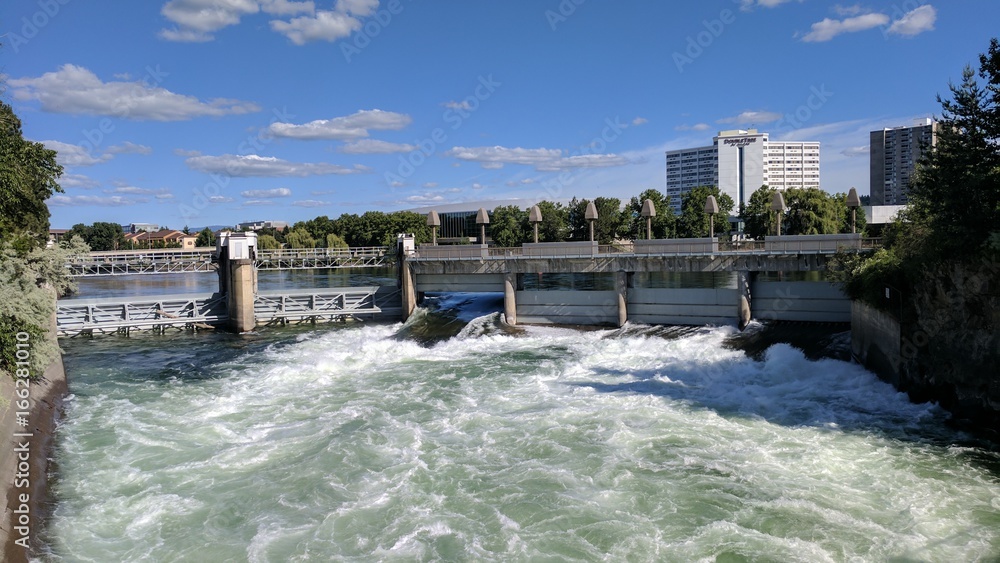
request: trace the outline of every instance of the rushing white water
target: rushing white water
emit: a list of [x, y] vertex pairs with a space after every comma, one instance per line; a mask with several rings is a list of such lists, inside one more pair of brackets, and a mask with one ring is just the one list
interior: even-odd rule
[[67, 344], [73, 397], [60, 430], [55, 512], [46, 535], [50, 559], [72, 561], [581, 560], [972, 561], [1000, 557], [1000, 474], [995, 453], [969, 445], [943, 424], [944, 414], [932, 405], [915, 405], [857, 365], [831, 360], [810, 361], [790, 345], [774, 344], [758, 362], [722, 345], [733, 329], [700, 329], [676, 335], [641, 328], [593, 331], [534, 327], [515, 334], [496, 330], [496, 315], [474, 319], [456, 336], [429, 346], [394, 337], [400, 325], [331, 327], [256, 340], [218, 335], [94, 340]]

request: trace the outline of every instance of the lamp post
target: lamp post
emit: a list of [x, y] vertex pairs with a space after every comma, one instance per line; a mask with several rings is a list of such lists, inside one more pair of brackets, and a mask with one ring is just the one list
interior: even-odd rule
[[648, 241], [652, 239], [651, 232], [651, 219], [656, 216], [656, 211], [654, 203], [651, 199], [647, 199], [642, 203], [641, 216], [646, 217], [647, 237]]
[[772, 198], [771, 209], [776, 212], [777, 228], [776, 236], [781, 236], [781, 215], [787, 208], [781, 191], [775, 191]]
[[710, 238], [714, 238], [714, 217], [719, 211], [719, 207], [714, 195], [709, 195], [707, 198], [704, 210], [709, 215], [710, 221]]
[[437, 245], [436, 241], [437, 229], [441, 226], [441, 222], [438, 213], [434, 209], [428, 213], [426, 225], [432, 228], [432, 245], [436, 246]]
[[592, 201], [588, 203], [585, 213], [585, 219], [588, 221], [589, 225], [590, 242], [594, 242], [594, 223], [598, 218], [598, 213], [595, 205]]
[[490, 223], [489, 215], [485, 208], [480, 208], [477, 213], [476, 222], [480, 227], [480, 244], [486, 245], [486, 237], [485, 233], [486, 225]]
[[542, 221], [542, 215], [540, 209], [537, 205], [533, 205], [529, 212], [529, 216], [528, 221], [532, 224], [533, 228], [533, 239], [535, 244], [539, 243], [538, 242], [538, 231], [539, 225]]
[[855, 188], [853, 186], [849, 191], [846, 202], [851, 211], [851, 233], [856, 234], [856, 212], [858, 207], [862, 204]]

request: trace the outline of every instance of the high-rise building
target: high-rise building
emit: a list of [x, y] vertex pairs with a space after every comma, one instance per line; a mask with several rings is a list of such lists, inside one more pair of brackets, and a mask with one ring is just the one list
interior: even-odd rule
[[911, 127], [903, 126], [870, 132], [870, 193], [872, 205], [903, 205], [907, 203], [911, 177], [924, 151], [936, 145], [938, 123], [928, 118]]
[[666, 152], [666, 173], [667, 193], [676, 214], [680, 212], [681, 196], [697, 186], [718, 186], [721, 192], [729, 195], [737, 203], [736, 213], [740, 202], [747, 203], [752, 193], [763, 185], [782, 190], [792, 188], [820, 188], [820, 142], [788, 142], [770, 141], [767, 133], [761, 133], [754, 129], [722, 131], [714, 138], [711, 146], [670, 151]]

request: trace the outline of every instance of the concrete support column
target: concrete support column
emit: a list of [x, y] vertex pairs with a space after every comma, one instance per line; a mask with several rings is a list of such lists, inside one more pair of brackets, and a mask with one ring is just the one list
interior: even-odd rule
[[617, 296], [618, 316], [618, 326], [621, 327], [625, 325], [628, 319], [627, 304], [627, 294], [629, 283], [630, 274], [626, 272], [617, 272], [615, 275], [615, 287]]
[[415, 275], [404, 258], [400, 263], [399, 267], [400, 273], [400, 279], [402, 320], [405, 321], [412, 315], [416, 307]]
[[751, 298], [752, 282], [753, 272], [745, 271], [739, 271], [737, 275], [739, 295], [738, 310], [737, 309], [738, 319], [738, 324], [740, 331], [744, 330], [749, 324], [752, 318]]
[[518, 286], [517, 280], [518, 274], [510, 272], [504, 273], [504, 313], [507, 324], [514, 326], [517, 324], [516, 304], [516, 289]]
[[230, 328], [236, 332], [241, 333], [251, 331], [256, 325], [254, 310], [254, 305], [257, 292], [257, 272], [253, 260], [247, 259], [228, 259], [224, 265], [227, 271], [227, 304]]

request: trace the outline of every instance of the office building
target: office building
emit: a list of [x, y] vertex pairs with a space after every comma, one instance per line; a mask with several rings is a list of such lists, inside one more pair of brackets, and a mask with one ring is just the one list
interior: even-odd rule
[[717, 186], [737, 203], [736, 213], [742, 200], [745, 205], [754, 191], [764, 185], [783, 190], [793, 188], [820, 188], [820, 142], [808, 142], [770, 141], [768, 134], [750, 130], [721, 131], [710, 146], [670, 151], [666, 153], [666, 171], [667, 193], [676, 214], [680, 212], [681, 196], [697, 186]]
[[911, 180], [916, 165], [926, 150], [936, 145], [938, 123], [929, 118], [920, 121], [916, 126], [888, 128], [870, 133], [870, 193], [872, 205], [906, 205]]

